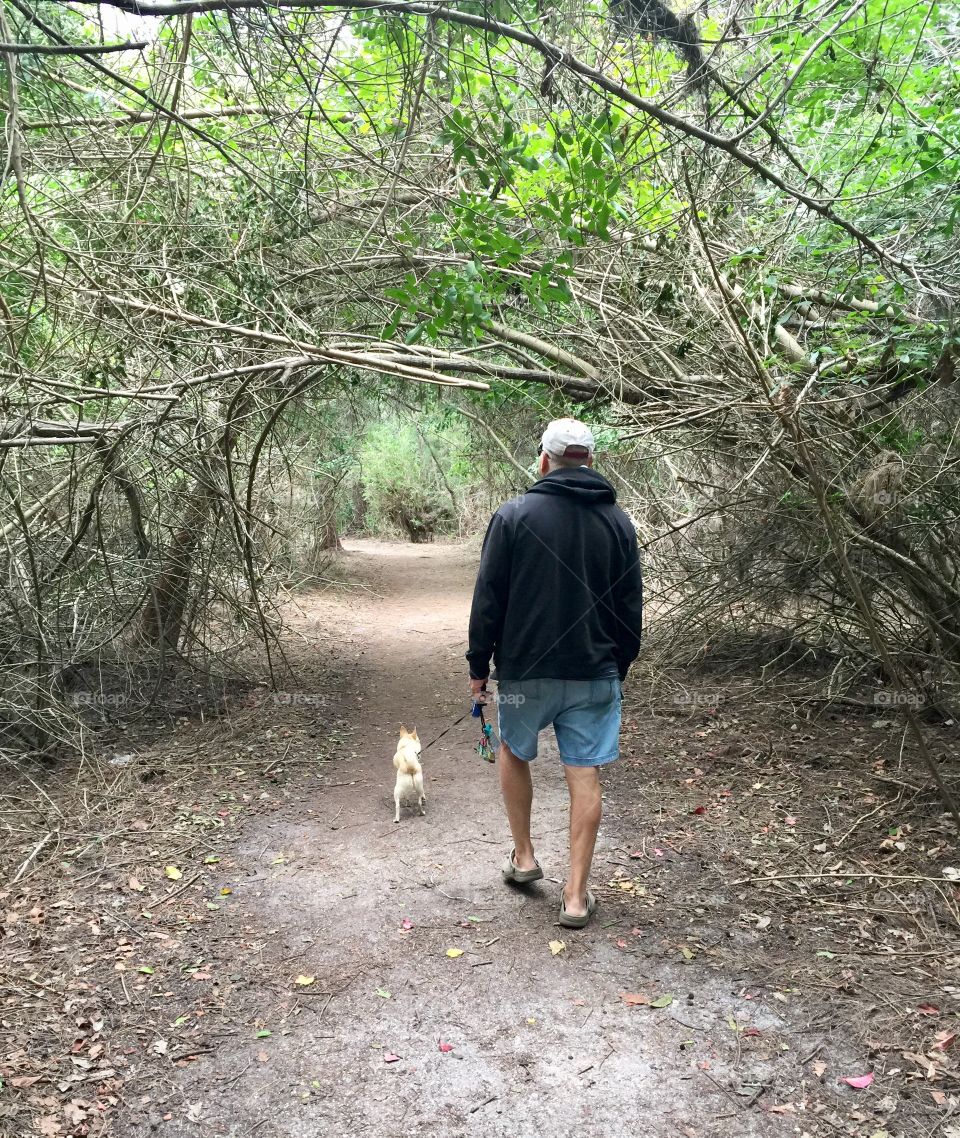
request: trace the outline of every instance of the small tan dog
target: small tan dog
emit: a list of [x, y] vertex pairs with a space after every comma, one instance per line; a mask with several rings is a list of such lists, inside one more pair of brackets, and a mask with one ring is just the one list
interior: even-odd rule
[[396, 807], [394, 822], [399, 824], [401, 802], [405, 801], [412, 805], [415, 798], [421, 815], [425, 815], [425, 799], [424, 795], [422, 769], [419, 759], [421, 746], [416, 729], [410, 732], [401, 724], [397, 749], [393, 759], [393, 764], [397, 772], [394, 796]]

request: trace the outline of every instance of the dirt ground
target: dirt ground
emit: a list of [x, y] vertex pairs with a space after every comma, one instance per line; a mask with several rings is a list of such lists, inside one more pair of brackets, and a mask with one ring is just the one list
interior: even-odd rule
[[[234, 692], [223, 716], [191, 716], [154, 735], [102, 737], [102, 763], [18, 779], [3, 797], [7, 864], [17, 872], [45, 832], [53, 835], [0, 896], [4, 923], [0, 1127], [3, 1137], [113, 1135], [123, 1138], [302, 1138], [331, 1135], [644, 1135], [656, 1138], [849, 1135], [853, 1138], [960, 1138], [957, 1014], [960, 993], [955, 834], [916, 773], [892, 717], [855, 704], [830, 707], [786, 689], [775, 706], [743, 672], [702, 668], [683, 675], [640, 669], [626, 699], [623, 756], [606, 778], [606, 809], [594, 867], [599, 917], [582, 933], [555, 925], [565, 861], [566, 796], [552, 737], [535, 765], [535, 842], [548, 879], [523, 892], [502, 885], [498, 869], [509, 846], [493, 769], [474, 754], [475, 726], [466, 719], [465, 629], [477, 553], [474, 546], [350, 542], [338, 568], [344, 584], [294, 598], [284, 643], [292, 679]], [[427, 812], [392, 824], [392, 755], [400, 721], [417, 727], [425, 748]], [[946, 725], [935, 744], [956, 761], [955, 736]]]

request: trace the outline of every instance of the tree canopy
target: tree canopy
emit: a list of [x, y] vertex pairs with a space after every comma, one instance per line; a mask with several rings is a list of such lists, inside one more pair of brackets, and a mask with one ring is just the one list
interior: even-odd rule
[[309, 515], [318, 547], [336, 540], [332, 519], [356, 518], [347, 485], [408, 500], [416, 487], [357, 470], [370, 422], [385, 416], [415, 434], [422, 492], [408, 516], [478, 524], [484, 498], [521, 486], [540, 419], [572, 410], [594, 421], [683, 643], [722, 623], [784, 627], [800, 641], [880, 661], [898, 683], [930, 682], [952, 699], [960, 657], [955, 394], [960, 30], [953, 5], [909, 0], [731, 1], [686, 13], [649, 0], [415, 2], [5, 0], [2, 9], [5, 159], [0, 206], [4, 524], [5, 701], [13, 718], [45, 737], [65, 730], [60, 703], [69, 672], [127, 639], [175, 655], [223, 647], [238, 624], [270, 637], [269, 595], [287, 571]]

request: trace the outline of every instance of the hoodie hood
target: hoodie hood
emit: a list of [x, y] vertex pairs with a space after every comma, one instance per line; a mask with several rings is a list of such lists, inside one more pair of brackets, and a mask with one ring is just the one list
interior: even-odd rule
[[544, 494], [574, 498], [586, 505], [596, 505], [604, 503], [616, 503], [616, 492], [612, 485], [592, 468], [586, 467], [569, 469], [561, 469], [553, 471], [543, 477], [527, 490], [526, 494]]

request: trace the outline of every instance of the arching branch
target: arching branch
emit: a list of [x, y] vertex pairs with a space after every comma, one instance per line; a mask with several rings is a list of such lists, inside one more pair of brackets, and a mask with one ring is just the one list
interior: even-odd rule
[[[757, 177], [776, 188], [840, 229], [879, 260], [898, 270], [931, 291], [937, 291], [936, 286], [921, 276], [914, 265], [898, 257], [837, 211], [829, 198], [815, 196], [788, 182], [773, 169], [732, 140], [709, 130], [636, 93], [561, 47], [546, 40], [532, 32], [491, 18], [428, 3], [393, 0], [279, 0], [268, 7], [284, 10], [340, 9], [416, 15], [488, 32], [534, 49], [582, 81], [687, 137], [725, 153]], [[133, 15], [148, 16], [171, 16], [195, 13], [267, 10], [265, 0], [102, 0], [106, 4]], [[82, 4], [93, 5], [101, 0], [78, 0]], [[21, 8], [22, 0], [13, 0]]]

